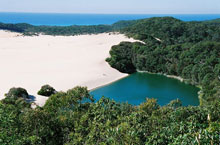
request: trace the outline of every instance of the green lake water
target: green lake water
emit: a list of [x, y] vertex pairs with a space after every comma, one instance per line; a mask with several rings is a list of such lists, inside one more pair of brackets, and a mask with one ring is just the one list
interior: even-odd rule
[[136, 74], [129, 75], [129, 76], [117, 81], [105, 86], [96, 89], [89, 92], [93, 95], [96, 100], [98, 100], [103, 96], [114, 100], [118, 102], [127, 102], [130, 104], [134, 105], [138, 105], [144, 102], [145, 102], [146, 98], [156, 98], [158, 102], [158, 104], [162, 106], [167, 104], [171, 101], [176, 99], [180, 99], [184, 107], [190, 105], [195, 106], [199, 105], [198, 93], [199, 89], [199, 88], [195, 87], [195, 86], [183, 83], [176, 79], [166, 77], [166, 76], [154, 74], [144, 73], [134, 73]]

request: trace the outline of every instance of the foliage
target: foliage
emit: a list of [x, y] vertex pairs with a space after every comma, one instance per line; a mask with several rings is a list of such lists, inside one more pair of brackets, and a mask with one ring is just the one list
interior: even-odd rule
[[15, 32], [17, 32], [23, 33], [27, 30], [26, 29], [33, 27], [32, 25], [24, 23], [16, 24], [10, 24], [0, 23], [0, 29], [7, 30]]
[[17, 99], [18, 98], [22, 98], [26, 99], [29, 98], [28, 92], [23, 88], [11, 88], [7, 94], [5, 96], [8, 98], [13, 98]]
[[[169, 17], [163, 17], [161, 18], [154, 18], [139, 20], [134, 24], [121, 30], [125, 34], [145, 42], [146, 43], [129, 43], [123, 42], [118, 45], [112, 47], [110, 54], [111, 56], [106, 60], [112, 67], [117, 69], [122, 72], [128, 73], [136, 70], [179, 76], [183, 78], [184, 80], [193, 84], [201, 86], [201, 92], [200, 97], [201, 101], [201, 105], [211, 104], [214, 100], [220, 100], [220, 67], [219, 69], [220, 63], [220, 24], [209, 22], [185, 22]], [[131, 70], [132, 65], [132, 71]]]
[[50, 96], [56, 93], [56, 90], [52, 87], [49, 85], [44, 85], [44, 87], [43, 85], [39, 91], [38, 90], [38, 95], [46, 96]]
[[[116, 46], [113, 46], [110, 52], [111, 58], [107, 58], [106, 60], [112, 67], [117, 69], [121, 72], [126, 73], [132, 73], [136, 71], [135, 67], [132, 62], [132, 58], [133, 56], [131, 44], [130, 42], [123, 42]], [[119, 54], [121, 55], [118, 55]]]
[[148, 38], [156, 38], [160, 39], [162, 44], [169, 45], [174, 44], [191, 43], [195, 43], [203, 41], [219, 41], [220, 39], [220, 34], [219, 36], [220, 31], [219, 27], [220, 23], [215, 23], [215, 21], [189, 22], [184, 22], [180, 20], [170, 17], [154, 17], [156, 18], [152, 18], [140, 20], [136, 21], [136, 23], [121, 30], [124, 33], [131, 37], [133, 37], [143, 41], [147, 42], [151, 39]]
[[43, 107], [38, 107], [34, 109], [27, 107], [20, 108], [13, 104], [5, 104], [0, 101], [0, 144], [31, 144], [35, 145], [42, 144], [54, 145], [63, 144], [118, 144], [145, 144], [154, 145], [159, 144], [163, 145], [170, 144], [216, 144], [219, 142], [220, 116], [220, 103], [216, 102], [214, 106], [212, 105], [205, 107], [198, 106], [194, 107], [182, 107], [179, 100], [174, 101], [167, 105], [162, 107], [158, 105], [156, 99], [147, 99], [147, 101], [138, 106], [133, 106], [128, 104], [116, 102], [103, 97], [95, 103], [91, 101], [87, 102], [81, 102], [82, 98], [86, 98], [87, 89], [83, 87], [77, 87], [66, 92], [59, 92], [51, 96]]
[[130, 25], [130, 22], [119, 22], [113, 25], [101, 25], [81, 26], [77, 25], [67, 26], [35, 26], [28, 24], [23, 23], [19, 24], [10, 24], [0, 23], [0, 29], [5, 30], [22, 33], [25, 35], [36, 35], [40, 34], [51, 35], [58, 35], [67, 36], [85, 34], [94, 34], [108, 32], [116, 31], [120, 29]]

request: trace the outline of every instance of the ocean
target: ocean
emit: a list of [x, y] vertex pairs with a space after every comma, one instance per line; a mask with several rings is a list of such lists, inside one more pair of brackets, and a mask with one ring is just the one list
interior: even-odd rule
[[171, 16], [184, 21], [199, 21], [210, 20], [220, 18], [220, 14], [68, 14], [48, 13], [11, 13], [1, 12], [0, 15], [0, 22], [7, 23], [27, 23], [38, 26], [40, 25], [57, 26], [81, 25], [87, 25], [112, 24], [118, 21], [123, 20], [134, 20], [148, 18], [152, 17], [156, 17]]

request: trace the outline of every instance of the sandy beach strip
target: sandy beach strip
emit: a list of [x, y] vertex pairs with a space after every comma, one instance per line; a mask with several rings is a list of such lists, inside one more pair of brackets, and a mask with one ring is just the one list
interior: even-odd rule
[[34, 96], [36, 100], [35, 101], [38, 105], [42, 106], [48, 98], [37, 95], [37, 91], [41, 88], [42, 85], [49, 84], [59, 91], [65, 91], [78, 85], [82, 86], [86, 86], [91, 89], [104, 85], [117, 80], [128, 75], [119, 72], [108, 65], [104, 60], [108, 57], [111, 46], [116, 45], [123, 41], [127, 41], [134, 42], [135, 40], [127, 38], [121, 34], [111, 34], [106, 33], [94, 35], [64, 36], [49, 36], [45, 35], [35, 36], [23, 36], [18, 33], [7, 32], [0, 30], [0, 99], [4, 98], [4, 94], [7, 93], [10, 88], [15, 87], [22, 87], [26, 89], [30, 95]]

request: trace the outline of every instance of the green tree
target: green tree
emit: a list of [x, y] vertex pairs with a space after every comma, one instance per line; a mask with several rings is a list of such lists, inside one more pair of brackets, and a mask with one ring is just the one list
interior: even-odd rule
[[44, 87], [43, 85], [39, 91], [38, 90], [38, 95], [47, 96], [48, 97], [56, 93], [56, 90], [52, 87], [49, 85], [44, 85]]
[[27, 91], [23, 88], [11, 88], [7, 94], [5, 96], [8, 98], [16, 98], [14, 99], [21, 98], [28, 99], [29, 97], [29, 95]]

